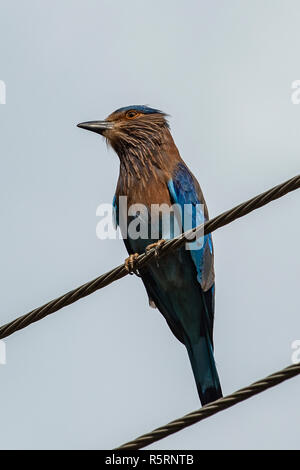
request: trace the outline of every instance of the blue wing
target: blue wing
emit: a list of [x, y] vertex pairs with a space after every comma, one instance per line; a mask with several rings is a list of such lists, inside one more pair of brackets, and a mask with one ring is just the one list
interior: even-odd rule
[[[181, 206], [182, 227], [183, 232], [202, 224], [208, 217], [206, 206], [201, 190], [198, 183], [188, 169], [183, 163], [179, 163], [175, 169], [172, 179], [169, 180], [168, 187], [172, 202]], [[197, 270], [197, 279], [205, 292], [214, 284], [213, 249], [211, 234], [208, 234], [189, 244], [190, 254]]]
[[119, 224], [119, 219], [118, 208], [117, 204], [116, 195], [114, 195], [113, 201], [112, 204], [113, 211], [112, 209], [113, 225], [116, 230]]

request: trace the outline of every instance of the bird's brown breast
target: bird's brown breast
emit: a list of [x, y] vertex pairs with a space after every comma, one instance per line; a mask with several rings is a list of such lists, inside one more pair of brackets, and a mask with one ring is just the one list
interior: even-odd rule
[[153, 174], [146, 179], [137, 179], [128, 185], [119, 184], [117, 190], [116, 195], [118, 199], [121, 196], [127, 196], [127, 203], [128, 207], [134, 204], [142, 204], [150, 208], [152, 204], [171, 204], [170, 196], [167, 184], [167, 174], [164, 178], [160, 178]]

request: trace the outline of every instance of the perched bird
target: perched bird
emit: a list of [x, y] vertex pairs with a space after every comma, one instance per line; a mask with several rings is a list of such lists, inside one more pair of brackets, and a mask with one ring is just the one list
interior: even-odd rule
[[[134, 217], [130, 217], [120, 210], [119, 200], [120, 196], [126, 196], [128, 208], [134, 204], [142, 204], [150, 210], [148, 219], [140, 217], [138, 222], [147, 228], [154, 224], [158, 224], [158, 231], [155, 237], [150, 234], [145, 238], [128, 237], [124, 242], [130, 256], [127, 261], [128, 269], [134, 268], [134, 258], [148, 248], [156, 245], [159, 239], [173, 238], [175, 229], [170, 228], [168, 233], [164, 233], [161, 218], [151, 219], [151, 208], [153, 204], [165, 204], [169, 207], [175, 204], [183, 208], [186, 204], [190, 209], [192, 228], [208, 219], [207, 207], [199, 184], [182, 159], [171, 135], [165, 113], [147, 106], [135, 105], [118, 109], [104, 120], [80, 123], [78, 127], [101, 134], [115, 151], [120, 159], [120, 172], [113, 204], [116, 222], [121, 228], [122, 233]], [[214, 260], [212, 240], [210, 234], [203, 237], [199, 248], [190, 250], [183, 246], [169, 253], [159, 260], [159, 264], [154, 260], [139, 271], [149, 298], [150, 305], [159, 309], [176, 338], [186, 346], [202, 406], [221, 397], [222, 393], [214, 358], [213, 347], [214, 297]]]

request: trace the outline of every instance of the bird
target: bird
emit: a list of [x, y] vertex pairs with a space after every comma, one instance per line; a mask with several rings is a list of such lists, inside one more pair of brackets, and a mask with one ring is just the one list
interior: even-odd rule
[[[173, 238], [175, 233], [174, 225], [165, 231], [162, 225], [162, 217], [154, 217], [150, 209], [162, 205], [169, 208], [175, 205], [183, 210], [186, 205], [189, 209], [190, 229], [209, 219], [207, 206], [201, 189], [197, 180], [181, 157], [171, 134], [167, 113], [145, 105], [130, 105], [116, 110], [103, 120], [83, 122], [76, 126], [102, 135], [118, 156], [120, 161], [119, 176], [113, 201], [113, 210], [116, 226], [120, 227], [122, 235], [128, 229], [131, 222], [136, 219], [145, 231], [152, 224], [157, 231], [153, 234], [148, 232], [146, 237], [122, 236], [129, 255], [125, 263], [127, 270], [135, 272], [140, 276], [148, 295], [150, 305], [160, 311], [173, 334], [186, 348], [191, 365], [200, 401], [202, 406], [222, 397], [222, 391], [214, 357], [213, 330], [215, 303], [215, 287], [214, 254], [211, 234], [205, 235], [195, 248], [187, 249], [186, 245], [169, 252], [159, 260], [154, 258], [136, 272], [134, 268], [138, 255], [152, 248], [158, 250], [165, 240]], [[138, 213], [130, 217], [120, 205], [121, 197], [126, 197], [127, 207], [134, 205], [142, 205], [149, 210], [147, 218]], [[179, 220], [181, 232], [186, 228], [182, 216]]]

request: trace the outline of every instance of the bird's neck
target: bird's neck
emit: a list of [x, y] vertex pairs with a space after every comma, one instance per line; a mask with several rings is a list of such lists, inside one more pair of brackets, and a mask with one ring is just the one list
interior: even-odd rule
[[162, 172], [167, 175], [171, 175], [170, 170], [181, 158], [173, 139], [168, 129], [164, 129], [159, 136], [156, 136], [156, 140], [152, 139], [137, 142], [136, 145], [131, 146], [121, 145], [115, 149], [120, 159], [120, 177], [126, 185], [132, 181], [141, 180], [145, 183], [158, 173]]

